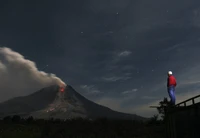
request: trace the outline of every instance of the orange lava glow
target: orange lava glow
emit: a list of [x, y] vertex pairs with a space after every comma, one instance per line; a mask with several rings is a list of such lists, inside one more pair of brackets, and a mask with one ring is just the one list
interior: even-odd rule
[[66, 90], [62, 87], [61, 86], [59, 91], [61, 92], [64, 92]]

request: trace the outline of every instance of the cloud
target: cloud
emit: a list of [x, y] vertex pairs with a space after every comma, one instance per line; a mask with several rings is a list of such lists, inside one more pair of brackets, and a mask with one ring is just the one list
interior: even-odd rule
[[151, 96], [142, 96], [142, 98], [140, 99], [147, 100], [157, 99], [157, 97]]
[[0, 91], [1, 89], [0, 96], [0, 101], [4, 101], [8, 99], [13, 97], [26, 95], [36, 91], [44, 87], [54, 84], [65, 84], [61, 79], [57, 77], [53, 74], [49, 74], [38, 70], [35, 63], [31, 61], [26, 59], [20, 54], [14, 51], [9, 48], [3, 47], [1, 47], [0, 50]]
[[120, 77], [116, 76], [111, 76], [113, 77], [103, 77], [102, 79], [105, 81], [113, 82], [121, 80], [127, 80], [133, 78], [129, 76], [118, 76]]
[[104, 65], [104, 69], [108, 71], [118, 70], [122, 70], [122, 72], [129, 70], [131, 70], [136, 69], [135, 65], [134, 67], [132, 63], [129, 63], [129, 60], [132, 60], [128, 57], [133, 53], [130, 51], [126, 51], [128, 50], [124, 51], [114, 50], [114, 52], [110, 52], [109, 54], [110, 54], [108, 59], [106, 61], [105, 59]]
[[121, 10], [125, 8], [129, 5], [130, 1], [131, 0], [108, 0], [110, 1], [106, 0], [100, 0], [102, 1], [96, 0], [91, 0], [90, 3], [90, 7], [94, 12], [103, 13], [108, 13], [106, 14], [112, 13], [116, 13], [117, 11], [115, 10]]
[[[157, 112], [153, 113], [152, 114], [152, 109], [148, 108], [148, 105], [142, 105], [134, 107], [135, 106], [129, 106], [131, 105], [125, 106], [124, 104], [125, 102], [132, 99], [133, 101], [133, 97], [129, 96], [130, 97], [115, 98], [103, 97], [95, 101], [97, 103], [104, 106], [108, 107], [113, 110], [121, 112], [135, 114], [140, 115], [146, 117], [151, 117], [151, 115], [153, 115]], [[155, 105], [154, 103], [153, 105]]]
[[185, 45], [185, 43], [179, 43], [181, 44], [176, 44], [170, 47], [163, 50], [163, 52], [168, 52], [176, 49], [180, 47]]
[[131, 71], [129, 70], [133, 71], [131, 70], [136, 70], [137, 68], [132, 65], [123, 65], [117, 64], [119, 65], [113, 64], [115, 65], [108, 64], [110, 65], [105, 66], [105, 69], [108, 71], [116, 70], [120, 70], [122, 72]]
[[121, 93], [121, 94], [125, 94], [134, 93], [138, 91], [138, 89], [130, 89], [132, 90], [128, 90]]
[[93, 85], [81, 85], [80, 87], [86, 91], [88, 95], [89, 94], [94, 94], [103, 93], [101, 91], [94, 87], [96, 86]]
[[192, 25], [194, 25], [196, 27], [200, 27], [200, 8], [193, 10], [193, 13], [191, 17], [191, 21]]
[[123, 112], [121, 105], [122, 104], [122, 100], [116, 99], [114, 98], [104, 97], [95, 101], [97, 104], [103, 105], [110, 108], [111, 109], [116, 111], [120, 111]]
[[122, 70], [128, 70], [137, 69], [132, 65], [126, 65], [122, 67]]
[[[107, 76], [105, 76], [101, 78], [103, 81], [114, 82], [118, 81], [123, 80], [123, 81], [131, 79], [132, 77], [131, 78], [132, 73], [129, 72], [125, 73], [122, 74], [121, 72], [119, 73], [115, 72], [117, 73], [112, 73]], [[116, 74], [118, 75], [115, 75]]]
[[130, 108], [129, 110], [129, 107], [124, 107], [124, 103], [129, 100], [132, 100], [136, 97], [131, 96], [127, 96], [125, 97], [115, 98], [111, 97], [113, 98], [109, 97], [102, 97], [94, 101], [95, 103], [108, 107], [113, 110], [126, 113], [136, 113], [134, 112], [129, 112]]
[[131, 54], [133, 53], [130, 51], [123, 51], [117, 54], [119, 55], [117, 56], [121, 57], [125, 57], [130, 55]]
[[196, 80], [192, 81], [184, 81], [179, 84], [180, 85], [185, 85], [196, 84], [200, 84], [200, 80]]

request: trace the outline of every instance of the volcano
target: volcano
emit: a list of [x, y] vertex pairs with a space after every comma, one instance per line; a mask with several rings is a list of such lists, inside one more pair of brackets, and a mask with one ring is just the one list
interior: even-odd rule
[[52, 118], [66, 119], [81, 118], [95, 119], [99, 118], [118, 119], [144, 120], [145, 118], [142, 117], [134, 114], [128, 114], [119, 112], [112, 110], [109, 108], [95, 103], [87, 99], [74, 90], [70, 85], [61, 88], [60, 86], [54, 85], [53, 86], [47, 87], [40, 90], [27, 96], [13, 98], [0, 104], [0, 116], [3, 117], [10, 115], [19, 115], [23, 117], [32, 116], [35, 118], [47, 119]]

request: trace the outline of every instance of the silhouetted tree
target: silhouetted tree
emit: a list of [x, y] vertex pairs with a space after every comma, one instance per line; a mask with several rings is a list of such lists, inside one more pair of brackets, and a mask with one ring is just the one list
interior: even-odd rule
[[58, 124], [61, 123], [61, 119], [58, 119], [58, 118], [54, 120], [54, 123]]
[[51, 129], [49, 125], [46, 125], [42, 130], [41, 134], [41, 138], [49, 138], [50, 136]]
[[15, 123], [19, 123], [21, 119], [22, 118], [18, 115], [14, 115], [12, 118], [12, 122]]
[[32, 123], [34, 120], [32, 116], [30, 116], [26, 119], [27, 123]]
[[150, 118], [150, 122], [152, 123], [156, 123], [158, 120], [158, 115], [154, 115], [154, 116]]
[[48, 120], [48, 121], [52, 123], [53, 123], [55, 119], [52, 117]]
[[3, 121], [7, 123], [12, 121], [12, 117], [11, 116], [7, 116], [3, 118]]
[[170, 106], [170, 103], [166, 97], [164, 97], [163, 101], [160, 101], [159, 104], [161, 106], [157, 107], [158, 112], [163, 120], [165, 119], [166, 111], [167, 113], [167, 108], [171, 107]]

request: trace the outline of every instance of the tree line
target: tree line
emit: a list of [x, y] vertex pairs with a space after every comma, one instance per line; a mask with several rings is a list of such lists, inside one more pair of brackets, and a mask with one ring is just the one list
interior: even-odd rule
[[[145, 121], [129, 120], [122, 120], [102, 118], [94, 119], [95, 120], [79, 118], [64, 120], [51, 118], [47, 119], [36, 119], [31, 116], [27, 117], [28, 118], [23, 118], [18, 115], [11, 116], [7, 116], [1, 119], [0, 120], [0, 137], [5, 138], [13, 137], [25, 138], [29, 137], [32, 138], [66, 138], [64, 137], [71, 138], [112, 138], [110, 137], [117, 138], [165, 138], [165, 130], [164, 126], [165, 112], [166, 105], [168, 102], [165, 97], [164, 100], [160, 102], [160, 106], [157, 108], [158, 114], [153, 116], [149, 120]], [[158, 117], [161, 116], [161, 119]]]

